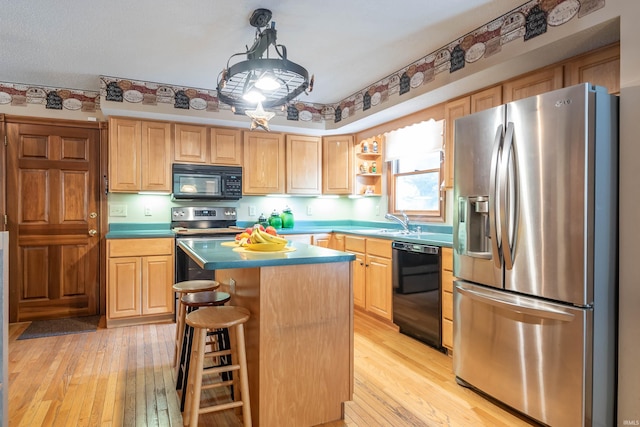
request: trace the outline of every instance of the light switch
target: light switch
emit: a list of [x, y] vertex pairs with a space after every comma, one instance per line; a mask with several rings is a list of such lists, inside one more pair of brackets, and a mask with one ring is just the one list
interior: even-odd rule
[[127, 215], [127, 205], [123, 204], [111, 204], [109, 207], [109, 216], [114, 217], [126, 217]]
[[249, 206], [249, 216], [255, 216], [256, 214], [256, 207], [254, 206]]

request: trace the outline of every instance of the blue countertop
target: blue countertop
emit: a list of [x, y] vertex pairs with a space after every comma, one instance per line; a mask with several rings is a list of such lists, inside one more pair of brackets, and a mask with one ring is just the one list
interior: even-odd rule
[[[330, 221], [317, 221], [319, 222], [296, 223], [295, 227], [290, 229], [279, 229], [278, 233], [282, 235], [295, 234], [312, 234], [333, 232], [358, 235], [365, 237], [376, 238], [445, 247], [452, 247], [452, 227], [444, 225], [430, 225], [420, 224], [423, 231], [419, 234], [403, 235], [397, 235], [380, 233], [380, 230], [392, 230], [397, 229], [394, 225], [387, 222]], [[129, 238], [150, 238], [175, 237], [175, 233], [171, 229], [169, 223], [154, 223], [150, 224], [138, 223], [119, 223], [110, 225], [106, 238], [110, 239]], [[253, 225], [240, 222], [237, 224], [242, 227]]]
[[201, 268], [209, 270], [279, 266], [344, 262], [355, 260], [355, 255], [298, 242], [290, 242], [287, 246], [292, 248], [292, 251], [282, 252], [255, 252], [247, 250], [237, 251], [235, 247], [223, 246], [223, 243], [233, 241], [233, 239], [226, 240], [206, 239], [180, 239], [179, 245]]

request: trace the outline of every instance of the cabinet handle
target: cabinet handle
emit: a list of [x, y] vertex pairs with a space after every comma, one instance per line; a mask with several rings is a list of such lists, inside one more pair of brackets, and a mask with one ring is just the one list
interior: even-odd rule
[[97, 230], [93, 229], [90, 229], [88, 233], [91, 236], [95, 236], [97, 234]]

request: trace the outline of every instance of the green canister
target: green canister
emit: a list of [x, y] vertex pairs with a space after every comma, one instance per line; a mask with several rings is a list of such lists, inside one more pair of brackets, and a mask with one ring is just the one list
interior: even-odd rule
[[280, 215], [282, 223], [282, 227], [285, 228], [293, 228], [294, 226], [294, 220], [293, 215], [290, 208], [287, 205], [283, 210], [282, 214]]
[[269, 218], [269, 225], [270, 225], [275, 228], [278, 229], [282, 228], [282, 220], [280, 216], [276, 210], [274, 210]]
[[268, 220], [264, 214], [265, 213], [261, 213], [258, 219], [258, 224], [259, 224], [266, 228], [266, 227], [270, 225]]

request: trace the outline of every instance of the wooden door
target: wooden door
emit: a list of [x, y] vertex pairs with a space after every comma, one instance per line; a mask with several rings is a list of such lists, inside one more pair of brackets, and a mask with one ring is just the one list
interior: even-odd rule
[[241, 131], [237, 129], [217, 128], [211, 128], [210, 141], [210, 163], [218, 165], [223, 165], [242, 166], [242, 140]]
[[454, 161], [455, 139], [455, 120], [470, 114], [471, 108], [470, 97], [467, 96], [453, 101], [447, 102], [445, 105], [445, 145], [444, 149], [445, 153], [445, 168], [444, 172], [445, 176], [445, 188], [452, 188], [454, 183]]
[[140, 162], [141, 184], [140, 189], [144, 191], [148, 191], [171, 192], [172, 177], [171, 172], [171, 159], [170, 155], [171, 145], [171, 124], [162, 122], [148, 122], [146, 121], [141, 123]]
[[285, 190], [285, 142], [284, 135], [278, 134], [257, 131], [253, 132], [244, 132], [243, 145], [243, 194], [250, 195], [283, 194]]
[[11, 236], [10, 257], [10, 318], [11, 322], [39, 319], [92, 315], [98, 312], [100, 241], [99, 196], [99, 132], [98, 128], [80, 127], [70, 123], [62, 125], [29, 123], [7, 123], [8, 146], [7, 151], [7, 197], [8, 227]]
[[323, 138], [323, 148], [322, 152], [323, 158], [322, 165], [323, 169], [322, 174], [322, 190], [323, 194], [352, 194], [354, 177], [353, 168], [353, 137], [349, 135], [331, 136]]
[[388, 320], [392, 320], [392, 267], [390, 259], [376, 256], [366, 255], [366, 310]]
[[564, 70], [562, 65], [552, 67], [543, 69], [508, 81], [503, 84], [503, 102], [506, 103], [534, 96], [554, 90], [559, 89], [563, 87], [563, 76]]
[[320, 137], [292, 135], [286, 135], [286, 190], [287, 194], [301, 194], [308, 195], [312, 194], [317, 195], [321, 194], [322, 186], [322, 142]]
[[191, 125], [183, 124], [175, 124], [174, 149], [174, 158], [175, 162], [192, 163], [207, 163], [207, 151], [208, 139], [207, 141], [208, 130], [206, 126]]
[[141, 190], [141, 181], [140, 163], [141, 153], [141, 122], [137, 120], [114, 118], [109, 119], [109, 192], [136, 192]]

